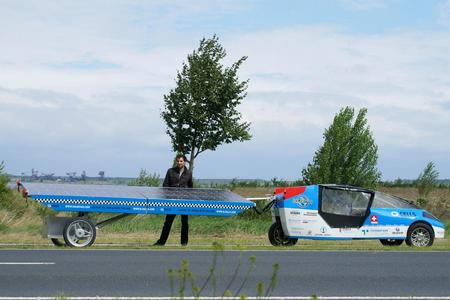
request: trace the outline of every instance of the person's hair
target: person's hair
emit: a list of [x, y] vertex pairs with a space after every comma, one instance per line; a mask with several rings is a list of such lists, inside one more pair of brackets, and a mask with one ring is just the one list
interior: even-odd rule
[[175, 159], [178, 160], [179, 158], [183, 158], [184, 161], [187, 161], [186, 156], [183, 154], [177, 154]]

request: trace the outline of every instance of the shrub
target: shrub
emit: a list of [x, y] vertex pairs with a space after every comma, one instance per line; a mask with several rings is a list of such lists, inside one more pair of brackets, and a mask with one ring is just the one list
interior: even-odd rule
[[3, 160], [0, 163], [0, 208], [11, 209], [13, 208], [12, 201], [12, 192], [10, 188], [6, 185], [9, 183], [9, 178], [5, 172], [4, 169], [5, 165]]
[[127, 185], [134, 186], [150, 186], [155, 187], [160, 186], [161, 181], [160, 179], [160, 175], [156, 173], [151, 174], [146, 171], [145, 169], [141, 169], [139, 176], [133, 181], [132, 181]]
[[[447, 216], [450, 215], [450, 191], [448, 191], [446, 196], [441, 196], [438, 198], [432, 199], [426, 202], [425, 204], [428, 210], [434, 215], [439, 218], [442, 218]], [[419, 203], [419, 198], [418, 201]]]
[[[416, 186], [418, 190], [419, 194], [419, 198], [427, 199], [428, 196], [435, 187], [436, 187], [439, 174], [433, 162], [429, 162], [420, 175], [416, 181]], [[425, 203], [426, 205], [426, 200]]]

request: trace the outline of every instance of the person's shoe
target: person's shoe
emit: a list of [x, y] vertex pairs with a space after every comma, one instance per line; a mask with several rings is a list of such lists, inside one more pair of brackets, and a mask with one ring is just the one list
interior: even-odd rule
[[185, 243], [181, 243], [181, 246], [185, 246], [183, 247], [187, 246], [187, 242]]
[[153, 246], [164, 246], [165, 244], [158, 241], [154, 243]]

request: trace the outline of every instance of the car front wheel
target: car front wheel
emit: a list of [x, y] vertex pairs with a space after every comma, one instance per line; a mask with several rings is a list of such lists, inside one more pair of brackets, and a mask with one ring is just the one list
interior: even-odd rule
[[415, 224], [414, 224], [408, 229], [406, 241], [407, 245], [411, 246], [420, 247], [425, 247], [430, 246], [433, 244], [434, 240], [434, 232], [432, 228], [428, 224], [422, 223], [417, 223]]

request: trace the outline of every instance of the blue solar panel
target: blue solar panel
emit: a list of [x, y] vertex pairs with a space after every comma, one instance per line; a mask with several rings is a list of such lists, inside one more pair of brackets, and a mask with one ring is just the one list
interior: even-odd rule
[[243, 198], [238, 195], [227, 190], [217, 189], [208, 189], [170, 188], [135, 186], [107, 185], [73, 184], [23, 183], [30, 197], [39, 202], [58, 211], [108, 212], [144, 214], [177, 214], [231, 216], [256, 205], [254, 203]]

